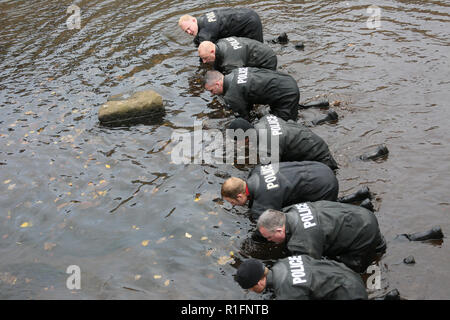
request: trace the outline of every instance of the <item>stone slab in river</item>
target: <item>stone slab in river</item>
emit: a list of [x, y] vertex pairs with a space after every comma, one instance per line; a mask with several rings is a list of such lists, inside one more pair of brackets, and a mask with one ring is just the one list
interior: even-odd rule
[[146, 115], [150, 116], [154, 114], [158, 114], [164, 111], [163, 100], [161, 96], [156, 92], [152, 90], [147, 90], [134, 93], [128, 98], [124, 98], [126, 95], [115, 96], [100, 107], [98, 115], [99, 121], [102, 123], [114, 121], [126, 120], [146, 116]]

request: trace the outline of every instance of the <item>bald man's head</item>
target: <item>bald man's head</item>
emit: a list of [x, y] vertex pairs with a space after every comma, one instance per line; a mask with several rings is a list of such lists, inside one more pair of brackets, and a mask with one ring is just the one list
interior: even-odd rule
[[216, 51], [216, 47], [214, 43], [210, 41], [205, 41], [201, 42], [198, 48], [198, 53], [204, 64], [205, 63], [214, 63], [215, 59]]
[[224, 182], [221, 189], [221, 194], [224, 200], [229, 202], [234, 205], [244, 206], [249, 199], [246, 192], [246, 182], [240, 178], [232, 177]]

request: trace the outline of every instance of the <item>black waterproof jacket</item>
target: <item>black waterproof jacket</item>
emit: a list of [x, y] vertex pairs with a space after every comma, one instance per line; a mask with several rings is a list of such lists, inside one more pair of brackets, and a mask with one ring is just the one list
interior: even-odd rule
[[377, 219], [372, 212], [362, 207], [344, 203], [325, 201], [317, 201], [297, 204], [283, 209], [286, 215], [286, 244], [290, 254], [306, 254], [318, 260], [324, 256], [343, 263], [348, 267], [363, 274], [376, 257], [377, 253], [385, 252], [386, 246], [385, 240], [380, 231]]
[[337, 180], [332, 170], [327, 166], [319, 162], [307, 161], [301, 162], [284, 162], [262, 166], [258, 165], [251, 171], [247, 180], [247, 185], [250, 196], [249, 205], [251, 215], [253, 219], [257, 219], [266, 209], [273, 209], [280, 210], [285, 207], [302, 202], [324, 200], [336, 201], [339, 189]]
[[[261, 118], [254, 126], [258, 132], [258, 136], [265, 136], [265, 139], [259, 139], [258, 147], [261, 163], [267, 164], [270, 161], [279, 157], [277, 162], [300, 161], [316, 161], [324, 163], [333, 170], [339, 167], [331, 154], [328, 146], [324, 140], [313, 132], [308, 128], [298, 123], [292, 122], [287, 122], [273, 115], [269, 114]], [[278, 154], [273, 153], [278, 146]], [[264, 131], [268, 134], [263, 135]], [[278, 140], [278, 145], [276, 143]]]
[[277, 58], [276, 54], [268, 45], [253, 39], [238, 37], [229, 37], [217, 41], [216, 46], [214, 69], [226, 74], [230, 73], [234, 69], [240, 67], [252, 67], [276, 70], [277, 66]]
[[275, 298], [279, 300], [368, 300], [368, 297], [364, 283], [359, 275], [340, 263], [329, 260], [318, 260], [306, 255], [299, 255], [281, 259], [275, 263], [267, 276], [267, 286], [274, 289]]
[[248, 38], [263, 42], [263, 34], [261, 20], [257, 13], [251, 9], [245, 8], [227, 8], [214, 10], [203, 15], [197, 19], [198, 28], [198, 32], [194, 40], [195, 45], [198, 46], [203, 41], [209, 41], [216, 43], [219, 39], [232, 36]]
[[227, 106], [244, 118], [249, 120], [249, 113], [255, 104], [262, 104], [269, 105], [271, 110], [270, 113], [275, 115], [286, 121], [290, 119], [296, 121], [298, 118], [298, 113], [300, 94], [298, 86], [294, 78], [287, 74], [271, 70], [259, 68], [244, 67], [235, 69], [229, 74], [224, 76], [223, 87], [223, 97]]

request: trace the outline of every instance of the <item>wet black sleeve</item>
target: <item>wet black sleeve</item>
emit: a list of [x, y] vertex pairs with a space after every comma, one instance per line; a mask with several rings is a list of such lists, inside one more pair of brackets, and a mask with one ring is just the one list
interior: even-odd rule
[[325, 246], [325, 239], [316, 211], [306, 204], [297, 204], [283, 209], [287, 217], [287, 222], [290, 226], [292, 233], [290, 238], [287, 243], [287, 248], [292, 255], [307, 254], [307, 255], [316, 259], [321, 259], [322, 257]]
[[323, 252], [324, 245], [321, 237], [314, 237], [314, 232], [302, 231], [311, 234], [306, 234], [302, 236], [293, 236], [289, 242], [287, 246], [289, 252], [293, 255], [306, 254], [316, 259], [321, 259]]
[[253, 205], [250, 210], [250, 214], [253, 219], [257, 220], [259, 217], [265, 210], [270, 209], [276, 209], [269, 204], [254, 202]]
[[[295, 289], [295, 300], [310, 300], [309, 295], [309, 291], [305, 288], [301, 287], [291, 290], [294, 291]], [[292, 300], [294, 299], [292, 293], [288, 291], [283, 291], [279, 290], [278, 293], [276, 290], [275, 295], [277, 300]]]
[[249, 111], [250, 107], [246, 101], [241, 97], [237, 95], [229, 94], [224, 95], [224, 100], [227, 108], [231, 109], [232, 111], [237, 113], [242, 117], [245, 119], [249, 119]]
[[205, 41], [209, 41], [214, 42], [218, 39], [214, 39], [214, 36], [208, 30], [204, 29], [200, 31], [195, 38], [194, 41], [197, 46], [199, 46], [201, 42]]
[[210, 41], [215, 43], [219, 40], [220, 36], [220, 25], [215, 15], [213, 20], [209, 21], [207, 17], [208, 14], [212, 14], [216, 15], [216, 12], [211, 12], [201, 17], [197, 21], [199, 29], [198, 33], [193, 42], [198, 46], [201, 42], [206, 41]]

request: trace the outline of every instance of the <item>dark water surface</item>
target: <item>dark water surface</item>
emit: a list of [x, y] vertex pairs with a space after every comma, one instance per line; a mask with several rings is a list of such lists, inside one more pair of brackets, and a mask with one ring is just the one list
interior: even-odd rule
[[[298, 81], [302, 101], [314, 100], [317, 95], [342, 102], [336, 109], [341, 118], [337, 122], [312, 129], [327, 141], [340, 166], [338, 173], [341, 195], [350, 193], [367, 184], [376, 195], [375, 205], [381, 229], [388, 242], [388, 250], [379, 263], [382, 273], [381, 289], [370, 292], [373, 297], [396, 287], [405, 299], [450, 299], [450, 248], [447, 241], [413, 243], [395, 240], [396, 234], [423, 231], [440, 224], [445, 235], [450, 234], [450, 4], [445, 1], [124, 1], [113, 0], [75, 1], [15, 1], [0, 1], [0, 145], [0, 299], [253, 299], [261, 297], [245, 293], [233, 280], [236, 262], [249, 256], [267, 259], [266, 250], [256, 249], [245, 240], [253, 226], [243, 211], [220, 202], [220, 186], [227, 174], [245, 177], [248, 169], [225, 165], [171, 164], [172, 134], [177, 129], [193, 130], [195, 119], [208, 128], [223, 128], [231, 116], [201, 86], [202, 69], [191, 38], [180, 31], [177, 25], [178, 18], [185, 13], [198, 15], [216, 7], [243, 6], [253, 8], [261, 15], [267, 41], [286, 31], [291, 41], [288, 45], [270, 44], [278, 54], [280, 70], [289, 73]], [[161, 124], [141, 124], [128, 127], [111, 128], [100, 126], [97, 119], [98, 109], [111, 95], [150, 88], [159, 92], [165, 100], [166, 114]], [[357, 156], [385, 142], [391, 152], [386, 160], [361, 162]], [[81, 290], [66, 289], [66, 268], [77, 264], [81, 269]], [[69, 30], [67, 8], [73, 3], [81, 7], [81, 29]], [[381, 8], [381, 26], [377, 29], [367, 28], [368, 7], [374, 4]], [[321, 110], [309, 110], [302, 113], [305, 123], [322, 114]], [[416, 265], [404, 265], [401, 260], [409, 255], [415, 256]], [[306, 44], [303, 52], [293, 48], [296, 40]]]

